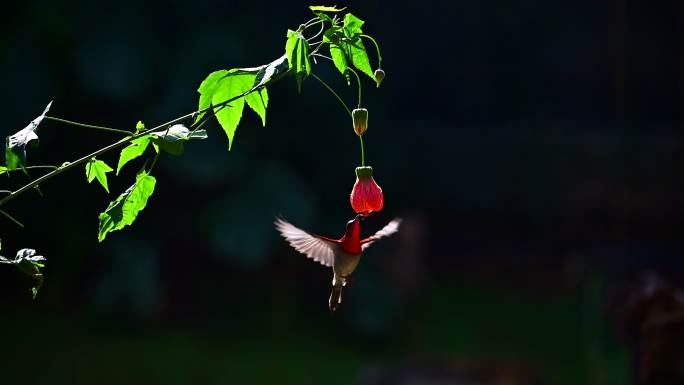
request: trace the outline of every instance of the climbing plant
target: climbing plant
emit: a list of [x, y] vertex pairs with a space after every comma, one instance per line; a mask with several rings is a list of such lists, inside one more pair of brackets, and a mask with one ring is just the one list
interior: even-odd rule
[[[195, 140], [206, 140], [208, 133], [202, 128], [206, 122], [215, 117], [228, 138], [228, 151], [233, 146], [237, 129], [246, 106], [258, 115], [263, 125], [266, 125], [269, 102], [268, 88], [285, 77], [294, 78], [298, 94], [302, 92], [302, 83], [310, 77], [327, 89], [343, 107], [350, 117], [361, 148], [361, 166], [365, 166], [363, 135], [368, 125], [368, 111], [362, 107], [362, 76], [367, 76], [379, 87], [385, 75], [381, 67], [382, 58], [377, 40], [363, 32], [364, 21], [341, 8], [326, 6], [310, 6], [313, 18], [286, 32], [283, 55], [269, 63], [257, 67], [222, 69], [211, 73], [198, 85], [199, 101], [196, 110], [161, 124], [148, 128], [141, 120], [133, 129], [121, 129], [83, 123], [60, 118], [50, 113], [55, 109], [50, 101], [41, 114], [22, 129], [6, 138], [5, 147], [5, 165], [0, 167], [0, 174], [27, 179], [27, 183], [14, 190], [0, 190], [4, 195], [0, 200], [0, 215], [19, 226], [24, 226], [7, 208], [10, 202], [30, 191], [39, 192], [42, 184], [70, 170], [80, 168], [89, 184], [95, 181], [109, 194], [108, 178], [119, 174], [122, 169], [138, 158], [144, 160], [132, 184], [109, 203], [99, 215], [97, 234], [99, 242], [105, 241], [110, 234], [134, 223], [154, 193], [157, 183], [153, 172], [162, 152], [177, 156], [183, 155], [185, 145]], [[31, 165], [30, 154], [39, 143], [39, 127], [47, 122], [81, 127], [121, 136], [117, 141], [61, 165]], [[14, 266], [34, 279], [35, 284], [31, 289], [34, 299], [44, 279], [40, 269], [44, 266], [45, 258], [37, 255], [34, 249], [20, 249], [12, 259], [0, 256], [0, 263]], [[345, 79], [348, 86], [354, 81], [358, 89], [357, 107], [352, 110], [338, 93], [314, 72], [319, 62], [332, 64]], [[108, 164], [100, 157], [116, 151], [120, 152], [116, 166]], [[366, 43], [377, 60], [377, 66], [372, 68]], [[33, 174], [43, 170], [48, 172], [38, 176]]]

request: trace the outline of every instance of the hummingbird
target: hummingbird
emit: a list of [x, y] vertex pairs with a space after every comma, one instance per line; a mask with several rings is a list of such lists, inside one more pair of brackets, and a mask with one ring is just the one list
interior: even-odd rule
[[342, 289], [350, 281], [351, 275], [357, 266], [364, 251], [377, 240], [391, 235], [398, 231], [401, 219], [395, 218], [372, 236], [362, 239], [360, 221], [364, 219], [363, 214], [359, 214], [346, 224], [346, 230], [342, 238], [336, 239], [309, 233], [280, 218], [275, 221], [276, 228], [292, 247], [309, 258], [333, 269], [332, 291], [329, 300], [329, 308], [332, 313], [338, 308], [342, 301]]

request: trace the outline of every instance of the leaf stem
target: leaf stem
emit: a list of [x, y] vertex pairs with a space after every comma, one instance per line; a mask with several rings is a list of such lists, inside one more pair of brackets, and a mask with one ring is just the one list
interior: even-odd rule
[[104, 131], [117, 133], [125, 135], [131, 135], [134, 133], [129, 131], [112, 128], [106, 127], [87, 124], [72, 121], [51, 116], [46, 116], [43, 118], [50, 120], [63, 123], [68, 124], [75, 126], [94, 129]]
[[378, 57], [378, 68], [382, 67], [381, 66], [382, 58], [380, 51], [379, 45], [376, 40], [372, 37], [368, 35], [364, 34], [359, 35], [362, 37], [364, 37], [372, 41], [376, 48], [376, 50]]
[[[324, 81], [316, 75], [313, 73], [309, 74], [312, 76], [322, 84], [329, 91], [333, 94], [346, 110], [350, 117], [352, 116], [351, 110], [349, 108], [339, 95]], [[2, 201], [0, 201], [1, 205]]]
[[350, 67], [347, 67], [348, 70], [352, 72], [355, 76], [357, 81], [358, 89], [358, 104], [357, 108], [361, 108], [362, 94], [362, 87], [360, 78], [357, 72]]
[[357, 136], [359, 137], [361, 150], [361, 166], [364, 167], [365, 165], [365, 157], [364, 144], [362, 135]]

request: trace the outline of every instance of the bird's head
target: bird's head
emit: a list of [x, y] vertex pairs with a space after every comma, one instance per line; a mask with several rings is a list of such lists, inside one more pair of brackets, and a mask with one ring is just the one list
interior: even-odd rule
[[360, 226], [360, 221], [364, 219], [364, 217], [362, 214], [358, 214], [355, 218], [349, 221], [348, 222], [346, 226], [346, 232], [347, 234], [351, 234], [353, 233], [355, 229], [359, 232]]

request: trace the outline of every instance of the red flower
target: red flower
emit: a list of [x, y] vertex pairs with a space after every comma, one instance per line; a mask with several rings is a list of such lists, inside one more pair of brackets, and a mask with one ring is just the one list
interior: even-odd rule
[[353, 209], [358, 213], [367, 216], [372, 212], [382, 210], [384, 203], [384, 199], [381, 188], [378, 185], [373, 178], [373, 168], [368, 166], [366, 167], [357, 167], [356, 172], [357, 178], [350, 195], [350, 202]]

